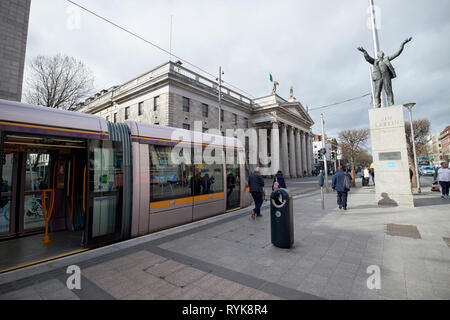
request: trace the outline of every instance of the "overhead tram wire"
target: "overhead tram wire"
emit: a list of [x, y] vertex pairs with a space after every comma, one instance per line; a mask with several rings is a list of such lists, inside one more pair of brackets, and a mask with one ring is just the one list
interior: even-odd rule
[[361, 99], [368, 96], [371, 96], [371, 93], [367, 93], [367, 94], [360, 96], [349, 99], [339, 102], [338, 102], [331, 104], [318, 107], [308, 109], [311, 111], [327, 108], [338, 105], [346, 103], [352, 101]]
[[[160, 50], [193, 67], [210, 76], [214, 79], [218, 77], [212, 74], [205, 70], [184, 59], [157, 45], [151, 42], [131, 31], [106, 18], [79, 4], [71, 0], [64, 0], [66, 1], [93, 15], [102, 20], [114, 26], [148, 44]], [[253, 95], [225, 81], [223, 82], [237, 90], [241, 92], [254, 98]]]

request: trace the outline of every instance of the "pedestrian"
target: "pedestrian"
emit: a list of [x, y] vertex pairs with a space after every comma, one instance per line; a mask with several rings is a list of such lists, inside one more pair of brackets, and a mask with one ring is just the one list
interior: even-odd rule
[[285, 182], [284, 177], [281, 170], [279, 170], [275, 176], [272, 185], [272, 191], [279, 188], [284, 188], [286, 189], [287, 187]]
[[370, 172], [369, 172], [372, 179], [373, 185], [375, 185], [374, 174], [374, 169], [372, 166], [370, 169]]
[[441, 198], [444, 199], [450, 199], [449, 197], [450, 179], [450, 170], [448, 166], [447, 162], [441, 162], [441, 167], [438, 171], [437, 176], [437, 181], [438, 179], [440, 186], [441, 184], [441, 191], [442, 193]]
[[258, 217], [262, 217], [262, 214], [260, 213], [260, 209], [262, 205], [263, 201], [264, 184], [264, 180], [260, 173], [260, 169], [261, 168], [257, 167], [254, 172], [250, 175], [248, 179], [248, 183], [250, 190], [250, 192], [255, 203], [255, 207], [252, 211], [251, 214], [251, 218], [255, 220], [255, 215]]
[[365, 167], [363, 171], [363, 186], [367, 186], [369, 185], [370, 175], [369, 168], [367, 167]]
[[343, 171], [343, 167], [339, 166], [337, 172], [333, 175], [332, 180], [332, 188], [333, 192], [337, 192], [337, 203], [340, 209], [347, 210], [347, 202], [348, 192], [350, 189], [351, 179], [352, 181], [351, 175]]
[[410, 182], [412, 182], [413, 174], [414, 174], [411, 168], [411, 165], [409, 168], [410, 180]]

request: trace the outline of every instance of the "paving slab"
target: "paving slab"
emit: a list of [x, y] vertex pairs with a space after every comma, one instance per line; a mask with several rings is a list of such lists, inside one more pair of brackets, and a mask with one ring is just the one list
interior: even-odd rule
[[[380, 208], [375, 205], [373, 188], [357, 188], [350, 191], [348, 211], [337, 209], [335, 193], [325, 193], [325, 210], [321, 209], [318, 188], [307, 189], [295, 188], [294, 213], [295, 242], [291, 249], [276, 248], [271, 242], [270, 214], [267, 202], [263, 207], [263, 217], [256, 220], [249, 219], [250, 208], [215, 217], [58, 260], [0, 275], [0, 299], [124, 299], [128, 300], [157, 299], [205, 300], [228, 299], [446, 299], [450, 299], [450, 250], [443, 238], [450, 238], [450, 201], [442, 204], [435, 194], [425, 193], [417, 197], [420, 203], [427, 203], [414, 208]], [[73, 264], [80, 266], [82, 274], [82, 290], [69, 290], [66, 286], [66, 267]], [[421, 238], [410, 239], [406, 233], [394, 236], [388, 234], [388, 224], [416, 226]], [[381, 289], [368, 289], [367, 280], [373, 274], [366, 271], [375, 265], [380, 268]], [[287, 181], [291, 186], [302, 182]]]

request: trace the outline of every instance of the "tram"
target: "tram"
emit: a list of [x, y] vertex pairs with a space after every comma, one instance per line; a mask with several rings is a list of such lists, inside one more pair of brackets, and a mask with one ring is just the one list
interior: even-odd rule
[[[125, 240], [221, 214], [248, 206], [252, 202], [246, 184], [248, 174], [245, 164], [245, 152], [237, 139], [130, 121], [123, 123], [111, 123], [98, 116], [29, 105], [0, 99], [0, 240], [41, 233], [45, 235], [43, 243], [50, 240], [55, 232], [64, 231], [78, 236], [82, 247], [89, 248]], [[204, 161], [206, 152], [217, 161]]]

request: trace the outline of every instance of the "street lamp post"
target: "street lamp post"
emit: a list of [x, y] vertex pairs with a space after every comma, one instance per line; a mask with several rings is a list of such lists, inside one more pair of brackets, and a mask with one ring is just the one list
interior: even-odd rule
[[[327, 153], [323, 154], [324, 163], [325, 179], [325, 188], [327, 192], [329, 191], [328, 178], [328, 172], [326, 154]], [[325, 149], [326, 151], [325, 137], [324, 128], [324, 124], [323, 113], [321, 113], [321, 117], [322, 133], [322, 149]]]
[[415, 144], [414, 131], [413, 127], [412, 114], [412, 107], [417, 103], [410, 103], [403, 105], [403, 106], [408, 109], [409, 113], [411, 130], [412, 143], [413, 147], [414, 158], [414, 162], [416, 178], [417, 185], [418, 189], [418, 192], [420, 195], [421, 191], [419, 176], [418, 171], [417, 160]]

